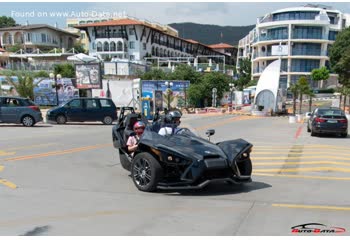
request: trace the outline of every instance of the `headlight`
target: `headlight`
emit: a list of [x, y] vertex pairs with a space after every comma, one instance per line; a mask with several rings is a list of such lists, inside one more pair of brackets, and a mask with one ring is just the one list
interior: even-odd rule
[[246, 152], [241, 155], [245, 158], [249, 156], [249, 153]]

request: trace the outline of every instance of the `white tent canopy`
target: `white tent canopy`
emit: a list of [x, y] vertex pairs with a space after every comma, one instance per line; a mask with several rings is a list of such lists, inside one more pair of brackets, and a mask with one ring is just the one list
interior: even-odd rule
[[75, 61], [87, 63], [92, 62], [98, 62], [99, 60], [98, 58], [91, 56], [81, 53], [71, 56], [67, 57], [67, 60], [71, 61]]

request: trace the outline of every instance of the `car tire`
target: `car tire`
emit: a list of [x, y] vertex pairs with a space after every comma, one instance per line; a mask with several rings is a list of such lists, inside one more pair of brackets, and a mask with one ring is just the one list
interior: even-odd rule
[[103, 124], [107, 125], [111, 125], [113, 122], [113, 118], [109, 116], [106, 116], [104, 117], [102, 123], [103, 121]]
[[346, 133], [341, 133], [341, 136], [342, 138], [346, 138], [348, 135], [347, 131]]
[[119, 150], [119, 154], [120, 162], [123, 168], [128, 171], [130, 172], [131, 170], [131, 163], [128, 158], [123, 152]]
[[35, 122], [34, 118], [33, 117], [29, 115], [26, 115], [22, 117], [21, 122], [23, 125], [23, 126], [27, 127], [31, 127], [34, 126]]
[[237, 165], [241, 175], [248, 176], [250, 176], [252, 173], [252, 163], [250, 158], [248, 159], [247, 159], [241, 162], [237, 163]]
[[155, 191], [160, 180], [161, 180], [163, 173], [162, 167], [161, 166], [157, 159], [148, 153], [140, 153], [135, 156], [132, 162], [131, 171], [132, 178], [135, 185], [140, 191], [151, 192]]
[[312, 137], [316, 136], [316, 134], [311, 128], [311, 135]]
[[65, 124], [67, 121], [66, 117], [63, 115], [58, 115], [56, 118], [57, 125], [58, 124]]

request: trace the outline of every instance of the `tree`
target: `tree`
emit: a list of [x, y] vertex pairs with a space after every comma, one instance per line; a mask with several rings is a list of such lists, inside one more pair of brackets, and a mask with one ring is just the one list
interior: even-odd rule
[[[34, 83], [34, 80], [33, 75], [27, 72], [12, 72], [7, 74], [7, 79], [14, 87], [20, 96], [24, 97], [29, 98], [34, 101], [34, 87], [38, 86], [38, 85], [41, 81]], [[18, 80], [19, 81], [15, 81], [10, 77], [12, 76], [17, 76]]]
[[303, 99], [303, 95], [308, 93], [310, 90], [309, 84], [307, 78], [304, 76], [303, 76], [299, 78], [297, 84], [299, 91], [299, 101], [300, 99], [299, 106], [299, 114], [301, 114], [302, 103]]
[[194, 84], [199, 82], [201, 77], [201, 74], [195, 71], [196, 70], [186, 64], [180, 64], [175, 68], [174, 72], [173, 72], [169, 74], [170, 80], [189, 80], [191, 84]]
[[304, 93], [309, 97], [309, 110], [307, 111], [311, 112], [312, 110], [312, 98], [316, 96], [315, 95], [312, 89], [308, 89], [310, 90]]
[[189, 103], [190, 106], [194, 106], [197, 107], [202, 105], [203, 97], [204, 86], [202, 84], [198, 83], [199, 84], [191, 84], [187, 91], [188, 95]]
[[34, 78], [49, 78], [49, 73], [45, 72], [47, 71], [42, 70], [41, 71], [34, 73]]
[[163, 70], [159, 69], [153, 69], [150, 71], [146, 72], [143, 74], [142, 74], [140, 78], [143, 80], [162, 80], [167, 79], [167, 75]]
[[[318, 69], [313, 69], [311, 73], [311, 77], [313, 81], [321, 81], [321, 86], [318, 88], [323, 88], [323, 81], [328, 79], [329, 77], [329, 71], [326, 67], [322, 67]], [[319, 84], [318, 85], [319, 87]]]
[[295, 115], [296, 111], [296, 100], [298, 96], [299, 92], [299, 86], [296, 84], [291, 84], [288, 90], [292, 93], [293, 97], [293, 115]]
[[247, 58], [246, 58], [239, 60], [240, 62], [240, 67], [238, 70], [238, 74], [239, 78], [234, 82], [237, 89], [237, 90], [242, 91], [248, 84], [251, 80], [251, 61]]
[[11, 17], [4, 16], [0, 16], [0, 28], [11, 27], [15, 26], [17, 25], [15, 20]]
[[55, 75], [59, 74], [64, 78], [74, 78], [75, 76], [75, 70], [73, 65], [69, 63], [64, 63], [62, 64], [58, 64], [54, 65], [54, 73]]
[[84, 47], [82, 43], [79, 41], [80, 42], [76, 42], [73, 47], [76, 54], [77, 53], [85, 53], [87, 52]]

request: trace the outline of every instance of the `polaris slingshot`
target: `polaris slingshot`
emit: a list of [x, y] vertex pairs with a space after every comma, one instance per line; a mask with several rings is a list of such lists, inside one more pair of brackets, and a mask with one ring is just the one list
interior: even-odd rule
[[[151, 124], [142, 116], [134, 112], [133, 108], [124, 108], [121, 109], [118, 123], [113, 127], [112, 131], [113, 145], [119, 151], [120, 161], [123, 168], [131, 172], [131, 176], [135, 185], [139, 190], [149, 192], [159, 189], [199, 189], [204, 187], [214, 181], [220, 181], [238, 184], [251, 182], [252, 165], [250, 157], [250, 153], [252, 149], [252, 144], [242, 139], [231, 140], [215, 143], [210, 142], [210, 136], [214, 134], [215, 130], [211, 129], [207, 131], [208, 140], [197, 136], [189, 130], [185, 128], [178, 134], [166, 136], [159, 135], [160, 121], [155, 121]], [[140, 120], [145, 122], [147, 126], [138, 144], [138, 149], [133, 156], [128, 152], [126, 144], [128, 137], [133, 134], [132, 128], [135, 122]], [[124, 116], [125, 110], [130, 110], [131, 113]]]

